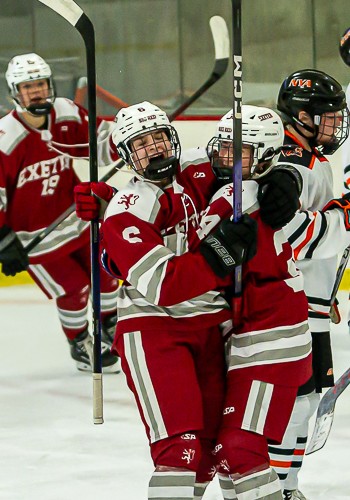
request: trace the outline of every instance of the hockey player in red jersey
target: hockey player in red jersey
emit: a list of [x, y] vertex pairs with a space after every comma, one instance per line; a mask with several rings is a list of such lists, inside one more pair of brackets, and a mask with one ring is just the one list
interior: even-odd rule
[[[313, 216], [311, 212], [322, 210], [333, 197], [332, 173], [330, 164], [324, 155], [331, 155], [343, 144], [349, 134], [349, 115], [344, 92], [340, 84], [330, 76], [320, 71], [306, 69], [294, 72], [284, 80], [279, 92], [277, 106], [285, 123], [285, 144], [295, 149], [283, 150], [279, 161], [298, 169], [303, 179], [303, 188], [300, 199], [302, 211], [307, 211], [301, 225], [298, 220], [290, 222], [288, 238], [296, 248], [299, 269], [303, 272], [305, 290], [309, 304], [309, 323], [312, 334], [313, 356], [313, 376], [299, 391], [292, 417], [281, 445], [270, 447], [271, 462], [277, 471], [284, 489], [284, 499], [304, 499], [304, 495], [299, 491], [297, 475], [301, 467], [307, 439], [309, 420], [317, 407], [320, 393], [323, 387], [331, 387], [334, 383], [332, 357], [330, 339], [330, 297], [335, 278], [337, 258], [334, 254], [327, 259], [319, 260], [315, 258], [320, 241], [326, 234], [326, 216], [323, 216], [320, 225], [312, 224]], [[305, 250], [304, 245], [312, 236], [315, 241]], [[305, 237], [304, 228], [309, 225], [310, 230]], [[333, 203], [329, 208], [341, 207]]]
[[[60, 216], [74, 201], [73, 188], [79, 181], [72, 167], [72, 158], [88, 156], [88, 113], [68, 99], [56, 97], [51, 70], [48, 64], [39, 56], [33, 53], [15, 56], [9, 63], [5, 77], [16, 109], [0, 119], [0, 261], [4, 275], [13, 275], [27, 269], [34, 281], [50, 299], [55, 299], [62, 328], [68, 340], [72, 357], [80, 370], [91, 370], [92, 338], [88, 331], [87, 311], [90, 286], [90, 262], [89, 227], [73, 214], [43, 240], [28, 256], [24, 248], [31, 240]], [[101, 279], [101, 302], [103, 329], [103, 347], [102, 362], [105, 370], [117, 372], [117, 358], [110, 353], [111, 337], [116, 319], [116, 296], [118, 281], [102, 270]], [[103, 130], [108, 124], [101, 122], [99, 131]]]
[[[242, 310], [240, 319], [234, 318], [235, 326], [227, 342], [228, 364], [227, 386], [222, 423], [215, 450], [220, 483], [224, 499], [272, 499], [283, 498], [277, 474], [270, 466], [268, 452], [268, 442], [281, 442], [293, 407], [298, 388], [311, 376], [311, 339], [307, 319], [307, 301], [303, 289], [303, 280], [293, 261], [292, 249], [282, 230], [284, 205], [288, 201], [284, 193], [274, 190], [271, 200], [269, 189], [279, 176], [292, 184], [296, 178], [294, 170], [282, 167], [272, 169], [283, 142], [283, 125], [277, 114], [270, 109], [253, 106], [242, 106], [242, 157], [243, 179], [255, 179], [243, 181], [242, 206], [243, 213], [249, 213], [258, 223], [257, 253], [250, 261], [244, 264], [242, 278]], [[196, 236], [200, 239], [208, 234], [217, 235], [217, 230], [212, 231], [220, 219], [225, 219], [232, 214], [233, 116], [230, 110], [219, 122], [216, 135], [208, 144], [208, 154], [212, 160], [213, 169], [224, 185], [213, 197], [201, 220]], [[276, 203], [280, 205], [281, 220], [276, 219]], [[257, 183], [264, 181], [264, 188]]]
[[[144, 102], [122, 110], [118, 113], [113, 138], [119, 153], [133, 168], [136, 175], [124, 189], [116, 194], [108, 205], [102, 226], [102, 239], [106, 251], [104, 258], [109, 268], [126, 280], [118, 293], [118, 319], [115, 343], [129, 387], [133, 391], [149, 440], [155, 470], [150, 480], [148, 498], [193, 499], [195, 479], [202, 483], [209, 481], [215, 459], [211, 454], [221, 419], [225, 376], [223, 340], [218, 325], [230, 317], [229, 306], [217, 290], [221, 281], [212, 271], [205, 258], [200, 254], [195, 255], [188, 251], [189, 234], [196, 229], [201, 212], [206, 206], [216, 180], [206, 156], [200, 157], [197, 150], [183, 156], [179, 165], [180, 145], [175, 129], [171, 126], [165, 113], [152, 103]], [[255, 229], [247, 225], [246, 234], [253, 252]]]
[[[149, 498], [165, 498], [172, 500], [179, 498], [200, 499], [215, 470], [212, 451], [221, 419], [224, 385], [223, 343], [218, 324], [230, 318], [230, 312], [227, 303], [217, 290], [232, 281], [230, 274], [238, 263], [252, 258], [255, 252], [255, 223], [246, 215], [239, 224], [217, 220], [220, 241], [218, 246], [210, 237], [200, 242], [196, 233], [200, 228], [200, 213], [206, 209], [210, 197], [217, 188], [217, 178], [205, 153], [198, 149], [184, 154], [179, 162], [180, 147], [176, 132], [170, 125], [165, 113], [152, 104], [144, 102], [122, 110], [118, 113], [116, 129], [113, 135], [119, 153], [135, 171], [136, 175], [125, 188], [113, 197], [106, 210], [102, 227], [102, 237], [105, 250], [103, 258], [108, 269], [125, 280], [118, 293], [118, 319], [115, 342], [129, 386], [133, 392], [148, 436], [155, 469], [149, 484]], [[77, 213], [85, 217], [96, 216], [96, 200], [90, 194], [90, 187], [98, 194], [105, 193], [109, 201], [108, 189], [95, 184], [77, 186], [76, 191]], [[289, 181], [288, 191], [294, 192], [292, 208], [284, 220], [290, 220], [298, 204], [298, 192], [293, 179]], [[190, 242], [199, 247], [201, 251], [189, 251]]]

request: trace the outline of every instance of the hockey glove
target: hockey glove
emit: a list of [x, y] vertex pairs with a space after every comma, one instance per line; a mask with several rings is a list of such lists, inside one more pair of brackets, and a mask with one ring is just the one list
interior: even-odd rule
[[257, 229], [257, 222], [246, 214], [244, 214], [239, 221], [235, 223], [227, 219], [223, 220], [220, 224], [200, 245], [200, 251], [207, 261], [216, 275], [223, 279], [230, 274], [237, 266], [253, 258], [256, 253]]
[[77, 216], [84, 221], [91, 221], [97, 219], [97, 218], [102, 219], [107, 206], [109, 202], [115, 194], [116, 190], [104, 182], [83, 182], [74, 187], [74, 196]]
[[8, 226], [5, 225], [0, 228], [0, 261], [2, 264], [2, 271], [5, 276], [14, 276], [18, 273], [27, 269], [29, 262], [28, 254], [26, 252], [23, 246], [15, 232], [11, 230]]
[[337, 208], [342, 210], [344, 214], [344, 219], [346, 230], [349, 231], [350, 229], [350, 193], [346, 193], [348, 194], [343, 195], [343, 197], [338, 199], [334, 199], [328, 202], [322, 211], [326, 211], [332, 209]]
[[280, 229], [291, 220], [300, 206], [299, 197], [302, 190], [302, 179], [298, 170], [291, 166], [287, 165], [279, 165], [271, 170], [270, 173], [262, 177], [259, 181], [258, 199], [260, 206], [260, 210], [261, 220], [274, 229]]

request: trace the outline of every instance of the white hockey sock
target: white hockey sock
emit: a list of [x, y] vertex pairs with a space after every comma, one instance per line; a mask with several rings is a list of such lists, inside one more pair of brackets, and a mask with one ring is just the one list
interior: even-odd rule
[[184, 500], [186, 499], [193, 500], [194, 494], [195, 472], [187, 471], [180, 471], [173, 470], [171, 471], [155, 471], [150, 479], [148, 491], [148, 500]]
[[231, 478], [229, 476], [221, 474], [218, 474], [219, 482], [221, 490], [223, 497], [224, 500], [237, 500], [237, 498], [233, 482]]
[[210, 482], [201, 483], [195, 482], [194, 489], [194, 495], [193, 500], [202, 500], [203, 497], [206, 489], [209, 483]]
[[296, 446], [294, 453], [292, 463], [287, 477], [284, 483], [284, 489], [290, 490], [294, 490], [298, 489], [298, 474], [302, 466], [304, 454], [305, 454], [305, 450], [307, 439], [307, 437], [302, 437], [298, 436]]
[[249, 500], [253, 498], [256, 500], [260, 499], [271, 500], [283, 500], [283, 498], [279, 480], [276, 472], [270, 466], [268, 469], [250, 474], [234, 481], [235, 490], [237, 496], [237, 500]]

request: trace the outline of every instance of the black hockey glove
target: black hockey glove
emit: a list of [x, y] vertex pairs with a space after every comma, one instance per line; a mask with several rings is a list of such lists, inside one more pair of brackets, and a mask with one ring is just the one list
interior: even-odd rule
[[324, 211], [336, 208], [343, 210], [344, 215], [344, 219], [346, 230], [349, 231], [350, 229], [350, 193], [346, 193], [342, 198], [332, 200], [327, 203], [323, 210]]
[[302, 177], [298, 170], [291, 166], [287, 165], [279, 165], [270, 171], [267, 175], [262, 177], [259, 181], [258, 199], [260, 206], [260, 210], [261, 220], [274, 229], [280, 229], [291, 220], [300, 206], [299, 199], [302, 189]]
[[253, 258], [256, 253], [257, 229], [257, 222], [246, 214], [244, 214], [239, 221], [235, 223], [227, 219], [223, 220], [220, 224], [200, 245], [200, 251], [211, 267], [216, 275], [223, 278], [231, 273], [235, 267]]
[[26, 270], [29, 264], [29, 258], [15, 232], [11, 230], [8, 226], [5, 225], [0, 228], [0, 261], [2, 264], [2, 272], [7, 276], [15, 276], [19, 272]]

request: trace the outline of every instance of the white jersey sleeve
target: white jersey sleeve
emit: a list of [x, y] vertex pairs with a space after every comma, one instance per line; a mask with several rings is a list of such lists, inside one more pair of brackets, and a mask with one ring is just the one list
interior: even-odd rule
[[310, 211], [303, 211], [297, 212], [292, 221], [285, 225], [283, 229], [286, 236], [293, 249], [294, 257], [296, 260], [311, 259], [327, 259], [335, 256], [346, 248], [350, 243], [350, 232], [345, 229], [344, 216], [342, 211], [338, 209], [333, 209], [325, 212], [319, 211], [312, 212]]
[[[350, 135], [341, 147], [342, 157], [342, 162], [344, 175], [343, 176], [343, 193], [350, 193]], [[346, 98], [348, 107], [350, 110], [350, 82], [346, 90]]]

